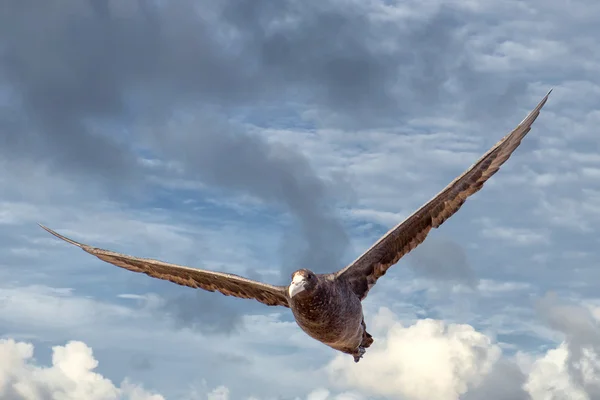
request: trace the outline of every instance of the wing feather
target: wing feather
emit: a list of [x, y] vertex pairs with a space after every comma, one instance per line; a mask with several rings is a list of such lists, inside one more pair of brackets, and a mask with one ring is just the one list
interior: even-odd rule
[[540, 102], [514, 130], [499, 141], [474, 164], [434, 197], [405, 220], [393, 228], [383, 236], [369, 249], [348, 266], [334, 274], [335, 278], [345, 280], [351, 285], [354, 291], [363, 300], [367, 295], [369, 290], [385, 272], [401, 258], [423, 242], [432, 228], [438, 228], [441, 224], [458, 211], [468, 197], [480, 190], [488, 179], [498, 171], [500, 167], [511, 155], [531, 128], [552, 91], [551, 89]]
[[213, 292], [217, 291], [225, 295], [241, 298], [253, 299], [270, 306], [280, 306], [289, 307], [287, 297], [286, 286], [275, 286], [252, 280], [233, 274], [205, 270], [172, 264], [156, 260], [136, 257], [94, 247], [74, 241], [40, 224], [40, 226], [53, 235], [69, 243], [78, 247], [104, 261], [117, 266], [134, 272], [143, 273], [151, 277], [170, 281], [179, 285], [202, 289]]

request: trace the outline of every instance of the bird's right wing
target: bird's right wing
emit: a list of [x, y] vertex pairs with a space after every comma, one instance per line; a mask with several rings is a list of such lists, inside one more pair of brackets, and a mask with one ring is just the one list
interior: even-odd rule
[[280, 306], [289, 307], [286, 289], [284, 286], [275, 286], [252, 280], [233, 274], [197, 269], [168, 263], [151, 259], [139, 258], [86, 245], [67, 238], [44, 226], [40, 226], [53, 235], [69, 243], [74, 245], [104, 261], [128, 270], [145, 274], [155, 278], [171, 281], [177, 284], [194, 288], [200, 288], [211, 292], [218, 291], [224, 295], [242, 298], [254, 299], [269, 306]]

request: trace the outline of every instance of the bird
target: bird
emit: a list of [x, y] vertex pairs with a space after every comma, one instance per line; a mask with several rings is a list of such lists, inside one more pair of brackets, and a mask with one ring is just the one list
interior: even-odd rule
[[362, 302], [379, 279], [404, 256], [421, 244], [433, 228], [438, 228], [459, 210], [468, 197], [479, 191], [487, 180], [498, 171], [502, 164], [507, 161], [529, 131], [551, 93], [552, 88], [538, 104], [515, 129], [502, 138], [469, 168], [402, 222], [393, 227], [368, 249], [352, 262], [337, 272], [318, 274], [305, 267], [292, 273], [290, 285], [272, 285], [233, 274], [189, 267], [146, 258], [140, 258], [87, 245], [68, 238], [39, 223], [46, 231], [63, 240], [106, 262], [125, 269], [188, 287], [220, 292], [224, 295], [255, 300], [268, 306], [282, 306], [290, 309], [298, 325], [307, 335], [333, 349], [352, 356], [355, 362], [359, 361], [374, 341], [372, 335], [368, 333], [363, 313]]

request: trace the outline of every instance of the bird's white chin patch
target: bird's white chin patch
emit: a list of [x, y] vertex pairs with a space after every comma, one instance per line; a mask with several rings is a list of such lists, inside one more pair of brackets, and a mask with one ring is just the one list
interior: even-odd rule
[[292, 298], [299, 293], [305, 290], [305, 286], [306, 282], [304, 278], [302, 276], [296, 275], [293, 279], [290, 285], [288, 290], [290, 298]]

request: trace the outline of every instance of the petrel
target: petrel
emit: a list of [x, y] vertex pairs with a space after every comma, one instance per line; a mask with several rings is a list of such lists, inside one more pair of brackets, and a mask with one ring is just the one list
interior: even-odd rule
[[353, 356], [355, 363], [359, 361], [367, 348], [371, 346], [374, 340], [366, 330], [361, 303], [380, 277], [401, 258], [423, 242], [432, 228], [437, 228], [446, 220], [458, 211], [467, 198], [481, 189], [483, 185], [511, 155], [531, 128], [552, 91], [551, 89], [540, 102], [516, 128], [497, 143], [474, 164], [405, 220], [381, 237], [375, 244], [349, 265], [335, 273], [317, 274], [306, 268], [295, 271], [291, 276], [291, 283], [287, 286], [277, 286], [245, 278], [237, 275], [182, 266], [156, 260], [136, 257], [94, 247], [71, 240], [42, 225], [43, 229], [63, 240], [74, 245], [104, 261], [125, 269], [190, 287], [242, 298], [254, 299], [269, 306], [281, 306], [290, 308], [299, 327], [313, 338], [334, 349]]

